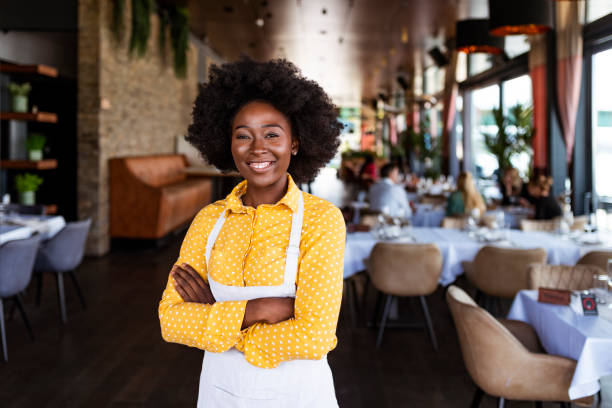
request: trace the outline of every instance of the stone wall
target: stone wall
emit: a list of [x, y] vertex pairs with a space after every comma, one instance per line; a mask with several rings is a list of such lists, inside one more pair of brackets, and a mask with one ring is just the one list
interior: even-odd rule
[[110, 29], [109, 23], [112, 11], [112, 2], [101, 0], [79, 0], [78, 85], [79, 89], [78, 134], [79, 167], [78, 182], [78, 206], [80, 219], [92, 217], [93, 223], [87, 247], [87, 254], [101, 255], [109, 251], [109, 159], [129, 155], [143, 155], [174, 152], [176, 136], [185, 134], [189, 123], [192, 105], [197, 93], [197, 49], [192, 43], [188, 52], [187, 75], [185, 79], [176, 79], [172, 65], [172, 51], [168, 43], [164, 58], [158, 47], [159, 21], [157, 16], [152, 16], [151, 32], [147, 54], [141, 58], [128, 55], [130, 2], [126, 1], [125, 36], [118, 44]]

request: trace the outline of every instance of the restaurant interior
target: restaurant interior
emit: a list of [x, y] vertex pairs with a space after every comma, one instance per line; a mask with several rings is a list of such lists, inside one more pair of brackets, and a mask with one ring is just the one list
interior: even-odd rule
[[202, 208], [227, 196], [242, 179], [239, 172], [219, 171], [185, 140], [200, 84], [209, 82], [211, 68], [247, 57], [259, 61], [283, 58], [295, 63], [304, 77], [316, 81], [332, 100], [342, 127], [337, 155], [309, 182], [298, 184], [303, 191], [331, 202], [341, 210], [346, 226], [342, 298], [336, 332], [337, 346], [327, 355], [339, 407], [612, 407], [612, 178], [612, 0], [25, 0], [0, 2], [0, 330], [2, 341], [0, 368], [0, 407], [195, 407], [203, 350], [163, 341], [158, 306], [189, 225]]

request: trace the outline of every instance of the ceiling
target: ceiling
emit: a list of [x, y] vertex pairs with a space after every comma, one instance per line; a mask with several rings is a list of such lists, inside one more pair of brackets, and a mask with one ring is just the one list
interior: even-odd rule
[[[295, 63], [306, 76], [319, 82], [332, 97], [335, 103], [342, 106], [359, 106], [362, 100], [373, 97], [380, 92], [387, 93], [397, 86], [396, 79], [399, 72], [409, 79], [434, 63], [426, 54], [429, 49], [437, 45], [444, 50], [448, 39], [454, 35], [456, 19], [487, 16], [487, 0], [192, 0], [188, 0], [191, 30], [197, 36], [203, 39], [226, 60], [235, 60], [243, 53], [260, 60], [284, 57]], [[262, 19], [263, 26], [256, 25], [257, 19]]]

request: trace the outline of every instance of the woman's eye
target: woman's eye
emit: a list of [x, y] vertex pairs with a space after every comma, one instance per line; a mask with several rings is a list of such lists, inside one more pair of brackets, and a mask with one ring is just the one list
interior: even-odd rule
[[267, 137], [271, 138], [278, 137], [278, 134], [273, 133], [270, 133], [266, 134], [266, 138]]
[[247, 135], [241, 134], [237, 134], [239, 135], [236, 135], [236, 139], [247, 139], [250, 137]]

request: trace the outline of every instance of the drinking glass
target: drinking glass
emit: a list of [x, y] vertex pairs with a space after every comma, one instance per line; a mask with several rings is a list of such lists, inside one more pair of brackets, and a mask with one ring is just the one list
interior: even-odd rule
[[593, 274], [593, 292], [599, 300], [603, 301], [607, 301], [608, 295], [609, 278], [607, 274], [596, 273], [598, 274]]

